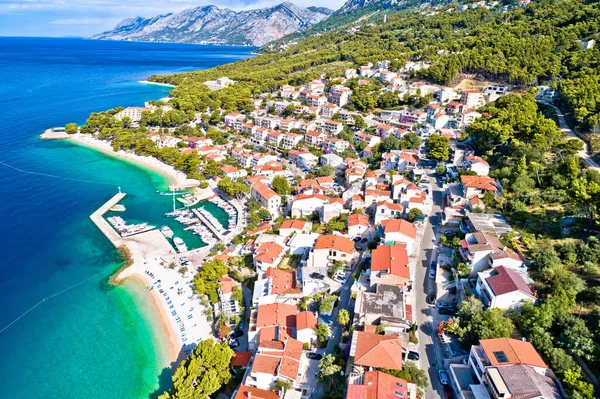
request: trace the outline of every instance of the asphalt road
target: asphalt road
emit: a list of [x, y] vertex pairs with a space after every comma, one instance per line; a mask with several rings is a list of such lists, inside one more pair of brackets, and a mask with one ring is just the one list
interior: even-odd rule
[[428, 277], [429, 266], [437, 257], [436, 238], [433, 225], [438, 226], [441, 221], [442, 191], [433, 172], [428, 171], [433, 199], [432, 211], [426, 221], [425, 230], [422, 240], [417, 264], [415, 290], [415, 313], [416, 321], [419, 327], [418, 333], [420, 358], [419, 363], [429, 376], [430, 384], [425, 390], [424, 398], [441, 398], [442, 387], [438, 378], [438, 370], [442, 365], [441, 345], [436, 336], [436, 324], [430, 307], [426, 302], [427, 295], [435, 292], [435, 281]]

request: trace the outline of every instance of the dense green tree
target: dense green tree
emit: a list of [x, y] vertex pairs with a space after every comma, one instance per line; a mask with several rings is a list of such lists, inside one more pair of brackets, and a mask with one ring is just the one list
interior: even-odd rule
[[350, 318], [349, 313], [346, 309], [340, 309], [337, 319], [338, 323], [342, 325], [343, 326], [345, 326], [350, 322]]
[[69, 134], [77, 133], [79, 129], [77, 124], [73, 123], [69, 123], [65, 125], [65, 132]]
[[314, 330], [316, 335], [319, 340], [319, 342], [325, 342], [329, 337], [330, 332], [329, 329], [328, 325], [322, 322], [320, 322], [315, 326]]
[[291, 187], [286, 177], [284, 176], [278, 175], [273, 178], [272, 185], [274, 191], [283, 196], [284, 195], [289, 195], [291, 192]]
[[450, 142], [448, 138], [443, 136], [437, 135], [430, 135], [425, 145], [429, 158], [437, 160], [447, 161], [449, 157]]
[[234, 351], [229, 348], [226, 341], [220, 344], [211, 339], [201, 341], [188, 357], [178, 366], [173, 375], [173, 387], [167, 392], [160, 396], [160, 399], [192, 399], [207, 398], [218, 390], [231, 379], [231, 374], [229, 366]]

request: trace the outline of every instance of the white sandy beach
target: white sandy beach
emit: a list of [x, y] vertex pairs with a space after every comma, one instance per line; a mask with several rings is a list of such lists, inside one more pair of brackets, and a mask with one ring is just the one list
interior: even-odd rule
[[178, 171], [171, 166], [164, 163], [153, 157], [146, 157], [123, 151], [114, 151], [109, 142], [97, 139], [90, 135], [77, 133], [68, 136], [68, 140], [80, 145], [92, 148], [112, 156], [118, 157], [143, 166], [169, 178], [171, 183], [177, 186], [190, 186], [198, 182], [192, 179], [188, 179], [185, 173]]
[[155, 85], [160, 86], [170, 87], [173, 88], [177, 87], [176, 85], [164, 83], [154, 82], [144, 80], [142, 81], [138, 81], [138, 83]]
[[168, 360], [173, 362], [188, 354], [202, 339], [206, 339], [212, 336], [212, 328], [204, 313], [204, 307], [198, 297], [193, 291], [192, 282], [194, 270], [189, 271], [182, 275], [177, 269], [170, 269], [168, 265], [180, 257], [158, 230], [154, 230], [121, 240], [128, 247], [132, 256], [133, 264], [120, 272], [115, 280], [120, 281], [131, 278], [141, 281], [148, 290], [156, 312], [157, 320], [165, 334], [166, 342], [160, 344], [167, 345]]

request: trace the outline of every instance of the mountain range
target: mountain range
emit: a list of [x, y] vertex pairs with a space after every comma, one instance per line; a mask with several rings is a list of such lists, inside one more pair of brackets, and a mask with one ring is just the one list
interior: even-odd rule
[[219, 8], [212, 5], [186, 9], [178, 13], [171, 13], [148, 18], [140, 17], [124, 19], [114, 29], [89, 37], [89, 39], [158, 42], [260, 46], [294, 32], [305, 29], [329, 17], [334, 11], [324, 7], [312, 7], [304, 8], [289, 2], [285, 2], [273, 7], [236, 12], [226, 8]]

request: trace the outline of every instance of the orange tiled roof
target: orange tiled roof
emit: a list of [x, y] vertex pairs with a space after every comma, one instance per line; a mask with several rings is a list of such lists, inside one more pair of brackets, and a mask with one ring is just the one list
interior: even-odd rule
[[476, 176], [466, 175], [461, 175], [461, 181], [464, 187], [478, 188], [478, 189], [496, 192], [498, 189], [495, 184], [495, 180], [487, 176], [482, 176], [474, 175]]
[[318, 320], [313, 313], [308, 311], [304, 311], [299, 313], [296, 317], [296, 327], [297, 331], [314, 328], [317, 324]]
[[274, 242], [265, 242], [259, 246], [255, 253], [254, 259], [261, 262], [265, 263], [270, 264], [276, 261], [280, 257], [282, 253], [285, 249], [280, 245]]
[[[481, 340], [480, 344], [491, 364], [493, 366], [512, 364], [522, 364], [544, 368], [548, 367], [530, 342], [508, 338], [498, 338], [496, 339], [491, 339]], [[507, 362], [500, 362], [495, 355], [494, 352], [503, 352], [507, 359]]]
[[292, 270], [281, 270], [273, 267], [269, 267], [266, 271], [266, 277], [271, 277], [271, 294], [287, 294], [300, 293], [301, 291], [297, 289], [296, 285], [296, 281], [295, 272]]
[[259, 328], [276, 325], [280, 326], [295, 327], [296, 315], [298, 311], [295, 305], [279, 303], [273, 303], [275, 304], [258, 305], [256, 326]]
[[252, 357], [253, 353], [251, 352], [234, 352], [234, 354], [231, 361], [231, 365], [235, 367], [244, 367], [248, 365]]
[[355, 364], [364, 366], [400, 370], [402, 369], [402, 340], [396, 337], [388, 336], [363, 332], [357, 332], [357, 338], [355, 360]]
[[301, 220], [297, 220], [290, 219], [286, 220], [281, 224], [280, 229], [289, 229], [302, 230], [306, 227], [306, 222]]
[[354, 247], [353, 242], [349, 238], [337, 235], [323, 235], [318, 237], [315, 246], [315, 250], [322, 249], [334, 249], [351, 255], [354, 251]]
[[384, 233], [401, 233], [407, 236], [412, 238], [416, 238], [416, 227], [411, 223], [405, 220], [401, 219], [394, 219], [390, 220], [385, 220], [381, 222], [381, 223], [384, 228]]
[[280, 397], [274, 392], [244, 385], [242, 384], [239, 388], [234, 399], [280, 399]]
[[387, 270], [387, 273], [410, 280], [410, 272], [408, 266], [408, 255], [406, 249], [401, 246], [381, 245], [372, 251], [371, 269], [373, 272]]
[[367, 371], [364, 375], [363, 384], [348, 384], [346, 399], [397, 399], [408, 398], [407, 381], [393, 376], [380, 371]]
[[369, 217], [365, 215], [361, 214], [353, 214], [349, 216], [348, 215], [347, 222], [348, 227], [353, 226], [359, 225], [364, 226], [368, 226], [369, 224]]

